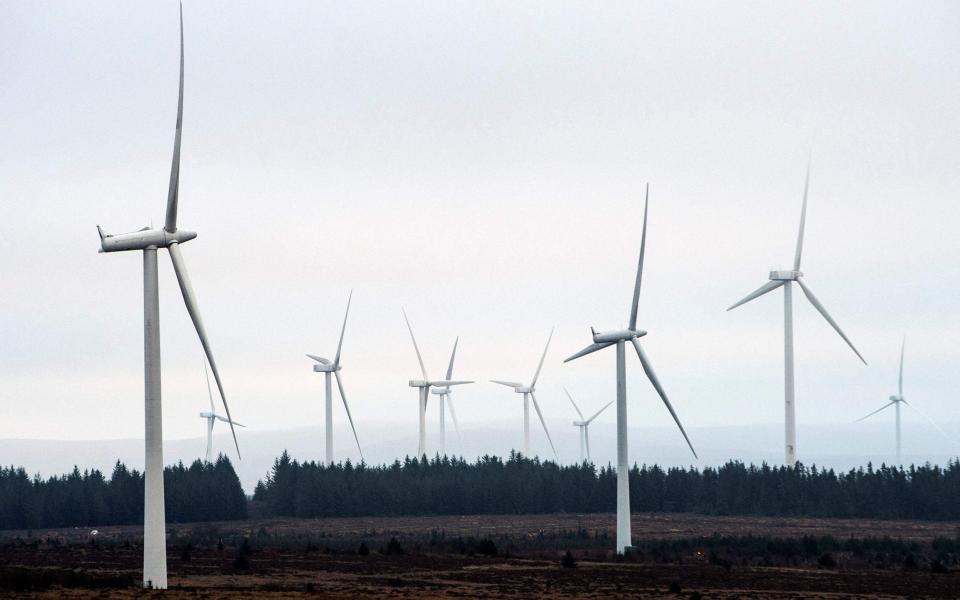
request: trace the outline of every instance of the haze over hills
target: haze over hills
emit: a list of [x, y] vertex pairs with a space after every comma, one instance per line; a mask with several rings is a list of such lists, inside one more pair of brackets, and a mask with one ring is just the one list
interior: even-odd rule
[[[676, 466], [716, 466], [732, 458], [749, 463], [783, 464], [783, 428], [778, 424], [690, 428], [689, 433], [701, 460], [694, 460], [678, 432], [670, 428], [630, 428], [630, 462]], [[81, 469], [98, 468], [108, 476], [118, 458], [130, 468], [143, 469], [144, 450], [142, 438], [105, 440], [54, 440], [0, 439], [0, 464], [25, 467], [31, 475], [39, 473], [44, 477], [66, 473], [76, 465]], [[798, 433], [801, 462], [843, 470], [859, 466], [894, 462], [893, 424], [880, 420], [873, 423], [801, 426]], [[225, 451], [234, 463], [245, 491], [249, 494], [270, 469], [274, 460], [285, 449], [297, 460], [322, 460], [323, 451], [322, 426], [316, 425], [294, 429], [238, 432], [243, 459], [237, 462], [229, 434], [222, 429], [214, 437], [214, 451]], [[944, 464], [960, 455], [960, 423], [947, 423], [943, 427], [949, 438], [930, 424], [906, 421], [904, 425], [904, 464]], [[451, 423], [448, 427], [447, 452], [472, 460], [485, 454], [504, 456], [522, 443], [522, 426], [519, 419], [492, 426], [462, 428], [463, 440], [458, 442]], [[416, 452], [416, 430], [398, 432], [395, 428], [357, 424], [367, 463], [388, 463]], [[615, 433], [613, 423], [597, 421], [589, 433], [593, 462], [603, 465], [615, 463]], [[547, 421], [562, 463], [570, 463], [579, 460], [578, 433], [569, 420]], [[206, 439], [199, 437], [164, 441], [164, 463], [189, 462], [202, 457]], [[356, 462], [356, 448], [345, 424], [336, 424], [335, 455]], [[532, 425], [531, 440], [533, 454], [553, 460], [545, 435]], [[431, 422], [427, 433], [431, 457], [436, 453], [439, 439], [436, 424]]]

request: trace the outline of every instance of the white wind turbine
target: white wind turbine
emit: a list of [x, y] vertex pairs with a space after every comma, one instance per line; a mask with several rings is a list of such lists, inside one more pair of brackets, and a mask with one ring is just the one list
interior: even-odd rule
[[240, 423], [232, 420], [216, 413], [208, 371], [205, 358], [203, 362], [210, 406], [210, 412], [200, 412], [200, 417], [206, 420], [207, 439], [205, 457], [205, 461], [208, 463], [212, 462], [212, 446], [213, 440], [212, 435], [215, 422], [218, 420], [229, 423], [233, 426], [246, 427]]
[[[439, 403], [440, 431], [441, 447], [440, 451], [441, 455], [446, 454], [445, 443], [446, 438], [445, 417], [445, 404], [448, 405], [458, 439], [461, 439], [460, 432], [451, 395], [452, 391], [448, 385], [441, 387], [435, 387], [430, 390], [431, 394], [440, 396]], [[446, 380], [452, 379], [452, 372], [459, 338], [456, 338], [446, 373]]]
[[536, 371], [530, 384], [527, 387], [520, 383], [497, 380], [489, 380], [492, 382], [512, 388], [515, 393], [523, 394], [524, 422], [524, 456], [529, 456], [530, 452], [530, 422], [529, 405], [531, 399], [555, 457], [559, 461], [556, 450], [539, 406], [535, 396], [536, 384], [538, 378], [554, 331], [552, 328]]
[[340, 373], [341, 369], [340, 360], [343, 341], [352, 295], [352, 290], [348, 297], [348, 301], [336, 354], [332, 362], [325, 358], [310, 354], [305, 355], [318, 363], [313, 365], [314, 372], [324, 373], [325, 377], [325, 440], [326, 464], [334, 463], [333, 450], [332, 384], [331, 376], [335, 377], [341, 398], [350, 423], [361, 460], [363, 462], [363, 456], [350, 410], [345, 395]]
[[866, 366], [865, 360], [802, 279], [804, 274], [800, 271], [801, 259], [802, 254], [810, 168], [808, 164], [803, 196], [802, 209], [794, 262], [792, 270], [776, 270], [769, 273], [770, 281], [727, 309], [729, 311], [782, 286], [784, 290], [784, 332], [785, 354], [785, 461], [788, 466], [795, 466], [797, 459], [794, 378], [793, 326], [792, 283], [796, 282], [809, 301], [849, 346]]
[[605, 405], [587, 420], [582, 413], [567, 389], [563, 387], [566, 394], [571, 403], [580, 417], [580, 421], [574, 421], [573, 425], [579, 428], [580, 446], [580, 462], [583, 463], [584, 461], [591, 462], [588, 430], [590, 423], [600, 415], [607, 408], [615, 402], [612, 400]]
[[567, 362], [608, 347], [612, 345], [616, 345], [617, 465], [617, 528], [616, 551], [622, 554], [632, 543], [631, 533], [627, 444], [627, 424], [625, 344], [629, 342], [634, 347], [645, 373], [675, 421], [695, 457], [696, 453], [677, 415], [669, 401], [638, 339], [646, 335], [646, 331], [637, 329], [638, 306], [643, 268], [647, 222], [647, 208], [649, 193], [649, 185], [647, 187], [641, 245], [631, 311], [627, 328], [623, 330], [598, 332], [591, 327], [593, 343], [565, 360]]
[[[162, 441], [161, 384], [157, 250], [164, 247], [168, 250], [187, 310], [193, 322], [216, 382], [228, 419], [232, 421], [220, 377], [205, 331], [179, 245], [195, 238], [197, 233], [177, 228], [177, 219], [184, 80], [183, 23], [181, 5], [180, 12], [180, 62], [178, 106], [174, 147], [164, 226], [161, 230], [147, 227], [132, 233], [108, 235], [98, 226], [102, 252], [143, 251], [144, 289], [145, 418], [145, 434], [144, 561], [143, 586], [163, 589], [167, 587]], [[239, 450], [232, 422], [231, 430], [239, 458]]]
[[426, 426], [425, 419], [427, 404], [431, 387], [448, 388], [452, 386], [473, 383], [473, 381], [453, 381], [448, 379], [431, 381], [427, 373], [406, 312], [403, 309], [403, 315], [411, 337], [423, 378], [422, 380], [410, 380], [408, 386], [418, 388], [419, 392], [419, 426], [418, 449], [418, 458], [426, 455]]

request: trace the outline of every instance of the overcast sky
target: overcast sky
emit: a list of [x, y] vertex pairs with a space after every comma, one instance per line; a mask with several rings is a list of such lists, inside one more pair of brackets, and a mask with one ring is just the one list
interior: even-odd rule
[[[647, 352], [682, 419], [690, 427], [783, 422], [782, 294], [772, 294], [728, 314], [724, 309], [792, 262], [807, 155], [813, 155], [803, 272], [806, 280], [870, 363], [866, 368], [801, 296], [795, 293], [798, 419], [803, 424], [845, 424], [879, 406], [895, 391], [900, 337], [907, 333], [906, 398], [960, 437], [960, 241], [960, 5], [954, 2], [688, 3], [456, 2], [184, 2], [186, 75], [179, 225], [200, 232], [183, 250], [235, 418], [260, 431], [321, 423], [322, 380], [303, 353], [333, 355], [349, 289], [355, 294], [343, 355], [345, 386], [357, 425], [415, 430], [417, 364], [400, 312], [406, 306], [431, 376], [441, 377], [455, 336], [461, 336], [455, 376], [479, 381], [456, 392], [461, 422], [520, 424], [520, 397], [486, 379], [530, 380], [551, 326], [558, 327], [537, 389], [547, 417], [568, 422], [574, 415], [559, 386], [565, 383], [589, 411], [614, 397], [614, 351], [605, 351], [563, 366], [561, 360], [589, 343], [589, 326], [615, 330], [626, 326], [642, 223], [643, 185], [651, 183], [649, 235], [639, 321]], [[142, 272], [138, 253], [98, 254], [97, 223], [112, 233], [162, 225], [176, 112], [177, 3], [1, 1], [0, 6], [0, 415], [0, 437], [84, 439], [143, 437]], [[164, 251], [160, 257], [164, 433], [168, 439], [199, 435], [206, 398], [200, 349]], [[670, 420], [633, 356], [627, 355], [630, 421], [635, 426], [667, 426]], [[922, 417], [905, 411], [906, 428]]]

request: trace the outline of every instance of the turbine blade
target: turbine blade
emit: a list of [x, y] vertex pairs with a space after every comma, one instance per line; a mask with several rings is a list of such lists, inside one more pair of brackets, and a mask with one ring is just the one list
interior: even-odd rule
[[178, 107], [176, 125], [174, 150], [171, 169], [164, 229], [170, 233], [174, 233], [176, 229], [179, 186], [180, 153], [182, 126], [184, 78], [184, 53], [182, 3], [180, 9], [180, 61]]
[[452, 378], [452, 372], [454, 364], [457, 348], [459, 337], [457, 337], [454, 344], [447, 370], [446, 375], [446, 379], [449, 380]]
[[653, 369], [638, 340], [635, 337], [632, 341], [642, 366], [647, 376], [673, 418], [696, 459], [698, 458], [697, 454], [678, 417], [674, 409], [668, 399]]
[[589, 433], [589, 426], [584, 426], [584, 436], [587, 456], [590, 461], [590, 456]]
[[749, 294], [744, 298], [727, 309], [729, 311], [776, 289], [782, 286], [786, 282], [782, 280], [770, 280], [762, 286]]
[[413, 343], [419, 364], [421, 369], [422, 375], [425, 381], [429, 381], [429, 378], [425, 369], [419, 349], [413, 333], [412, 328], [408, 319], [405, 309], [402, 309], [405, 320]]
[[534, 388], [538, 378], [548, 350], [553, 333], [555, 328], [552, 328], [539, 363], [537, 369], [530, 385], [531, 388]]
[[208, 362], [212, 371], [228, 418], [231, 422], [230, 427], [239, 459], [240, 453], [235, 431], [232, 423], [232, 419], [219, 374], [206, 333], [182, 255], [181, 255], [178, 243], [173, 243], [168, 246], [168, 250], [187, 310], [196, 330]]
[[530, 392], [531, 399], [533, 403], [535, 410], [542, 425], [556, 459], [559, 463], [559, 458], [553, 443], [548, 429], [540, 409], [534, 393]]
[[923, 411], [913, 405], [908, 403], [906, 400], [902, 400], [903, 403], [908, 406], [919, 414], [932, 425], [948, 440], [952, 442], [953, 441], [949, 434], [944, 430], [930, 417]]
[[522, 387], [522, 383], [509, 382], [497, 380], [488, 380], [491, 382], [495, 383], [509, 387], [514, 388]]
[[902, 343], [901, 352], [900, 362], [899, 377], [899, 382], [898, 386], [900, 399], [903, 397], [903, 369], [904, 361], [905, 339], [905, 334], [904, 334]]
[[587, 424], [589, 424], [611, 405], [615, 402], [614, 401], [610, 401], [593, 415], [588, 419], [586, 421]]
[[855, 353], [866, 366], [867, 363], [863, 357], [829, 314], [824, 307], [818, 300], [810, 289], [801, 279], [795, 280], [800, 286], [807, 298], [811, 303], [821, 314]]
[[897, 401], [891, 401], [880, 408], [854, 421], [854, 423], [860, 422], [878, 413], [895, 404]]
[[337, 383], [340, 395], [346, 411], [360, 456], [362, 462], [364, 459], [356, 430], [344, 391], [341, 378], [340, 371], [335, 371], [334, 373]]
[[333, 364], [337, 367], [339, 365], [342, 347], [350, 306], [352, 299], [352, 289], [349, 295], [340, 337], [338, 344], [337, 350]]
[[583, 415], [578, 406], [577, 406], [568, 390], [563, 386], [562, 386], [568, 398], [578, 414], [580, 416], [581, 420], [585, 419]]
[[638, 314], [638, 306], [640, 293], [645, 250], [645, 243], [647, 227], [648, 202], [649, 198], [649, 184], [647, 184], [644, 208], [644, 219], [642, 233], [641, 247], [638, 261], [638, 265], [629, 324], [629, 329], [635, 330]]
[[607, 342], [603, 343], [594, 343], [564, 360], [563, 362], [566, 363], [581, 357], [592, 353], [607, 347], [613, 344], [615, 342]]
[[797, 272], [800, 268], [803, 244], [808, 193], [810, 169], [810, 160], [808, 157], [808, 163], [804, 187], [802, 207], [801, 217], [795, 256], [794, 269]]
[[433, 387], [447, 387], [474, 383], [474, 381], [459, 380], [455, 381], [447, 380], [442, 380], [438, 381], [432, 381], [428, 383]]
[[219, 415], [215, 415], [215, 419], [225, 422], [230, 423], [239, 427], [244, 427], [245, 429], [245, 425], [235, 421], [232, 421], [224, 417]]
[[215, 413], [215, 409], [214, 404], [212, 397], [212, 391], [210, 383], [209, 374], [209, 370], [208, 370], [205, 356], [202, 356], [202, 359], [204, 367], [207, 389], [208, 387], [208, 396], [210, 405], [211, 413]]
[[454, 425], [458, 440], [462, 440], [462, 438], [459, 427], [458, 422], [456, 415], [452, 398], [451, 394], [445, 394], [450, 411], [451, 415]]
[[328, 359], [314, 355], [310, 354], [306, 354], [306, 356], [322, 364], [328, 365], [331, 363]]

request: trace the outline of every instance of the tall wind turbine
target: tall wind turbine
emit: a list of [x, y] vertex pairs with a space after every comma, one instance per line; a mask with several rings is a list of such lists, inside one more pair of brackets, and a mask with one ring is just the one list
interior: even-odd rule
[[[452, 386], [473, 383], [472, 381], [454, 381], [450, 379], [431, 381], [427, 374], [414, 334], [405, 310], [403, 310], [403, 315], [411, 337], [423, 378], [422, 380], [410, 380], [408, 386], [418, 388], [419, 394], [419, 419], [418, 458], [426, 455], [426, 426], [425, 419], [427, 404], [431, 387], [448, 388]], [[452, 371], [452, 359], [450, 369]]]
[[[195, 238], [197, 233], [177, 228], [180, 153], [183, 105], [184, 57], [182, 5], [180, 11], [180, 69], [178, 106], [174, 147], [164, 225], [162, 229], [145, 228], [131, 233], [108, 235], [98, 226], [102, 252], [143, 251], [144, 293], [145, 416], [145, 488], [144, 511], [144, 562], [143, 585], [159, 589], [167, 588], [162, 442], [161, 381], [157, 252], [160, 247], [168, 250], [187, 310], [193, 322], [216, 382], [228, 419], [232, 421], [221, 380], [201, 318], [179, 245]], [[239, 450], [233, 426], [230, 422], [231, 431], [239, 457]]]
[[524, 422], [524, 456], [529, 456], [530, 452], [530, 422], [529, 405], [531, 399], [555, 457], [559, 461], [558, 456], [539, 406], [535, 396], [535, 387], [548, 349], [554, 332], [552, 328], [536, 371], [531, 382], [527, 387], [520, 383], [497, 380], [490, 380], [491, 382], [513, 388], [514, 392], [523, 394]]
[[342, 347], [347, 319], [352, 298], [352, 290], [348, 297], [348, 301], [340, 337], [335, 357], [332, 362], [325, 358], [310, 354], [305, 355], [318, 363], [313, 365], [314, 372], [324, 373], [325, 377], [325, 438], [326, 464], [334, 463], [333, 452], [332, 397], [332, 385], [331, 376], [335, 376], [341, 398], [353, 432], [360, 457], [362, 462], [363, 457], [357, 434], [347, 401], [342, 383], [340, 372], [341, 368], [340, 361]]
[[206, 365], [206, 360], [203, 361], [210, 406], [210, 412], [200, 412], [200, 417], [207, 421], [207, 439], [205, 457], [205, 461], [208, 463], [212, 462], [212, 437], [214, 425], [217, 420], [229, 423], [233, 426], [246, 427], [240, 423], [232, 420], [216, 413], [212, 393], [209, 376], [209, 372]]
[[695, 457], [696, 453], [677, 415], [669, 401], [638, 339], [646, 335], [646, 331], [637, 329], [638, 306], [644, 260], [649, 190], [647, 185], [641, 245], [636, 278], [628, 325], [626, 329], [614, 331], [598, 332], [591, 327], [593, 343], [564, 361], [568, 362], [613, 345], [616, 347], [617, 461], [617, 531], [616, 548], [618, 553], [624, 553], [632, 543], [631, 535], [627, 443], [627, 424], [625, 343], [632, 343], [647, 377], [657, 392], [676, 423]]
[[[458, 438], [460, 439], [460, 432], [451, 395], [452, 391], [448, 385], [441, 387], [435, 387], [430, 390], [431, 394], [439, 395], [439, 403], [440, 431], [441, 447], [440, 451], [442, 455], [446, 453], [445, 446], [446, 433], [445, 404], [448, 405]], [[446, 380], [451, 380], [453, 367], [459, 338], [456, 338], [446, 373]]]
[[566, 394], [571, 403], [580, 417], [580, 421], [574, 421], [573, 425], [579, 428], [580, 446], [580, 462], [591, 462], [588, 429], [591, 422], [595, 419], [607, 408], [615, 402], [612, 400], [605, 405], [587, 420], [582, 413], [567, 389], [563, 387]]
[[866, 366], [866, 361], [802, 279], [804, 274], [800, 271], [808, 193], [810, 168], [808, 163], [803, 195], [802, 209], [794, 261], [793, 270], [776, 270], [769, 273], [770, 281], [727, 309], [729, 311], [780, 287], [784, 288], [784, 331], [785, 353], [785, 461], [788, 466], [795, 466], [797, 459], [795, 409], [794, 374], [792, 285], [795, 281], [809, 301], [849, 346]]

